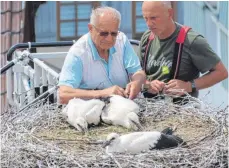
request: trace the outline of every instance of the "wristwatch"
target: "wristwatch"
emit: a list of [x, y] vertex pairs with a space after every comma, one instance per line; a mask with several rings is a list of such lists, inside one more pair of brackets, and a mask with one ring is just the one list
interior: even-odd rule
[[196, 92], [197, 91], [196, 86], [194, 80], [189, 81], [191, 82], [192, 92]]

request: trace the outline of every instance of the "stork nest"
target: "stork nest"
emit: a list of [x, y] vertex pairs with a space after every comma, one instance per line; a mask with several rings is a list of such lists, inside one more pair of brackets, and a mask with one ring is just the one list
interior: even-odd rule
[[[117, 126], [110, 126], [102, 123], [101, 125], [95, 127], [91, 127], [87, 133], [83, 134], [79, 132], [73, 127], [69, 126], [61, 112], [61, 108], [56, 104], [50, 105], [43, 100], [21, 112], [11, 107], [8, 112], [1, 115], [1, 167], [94, 167], [147, 167], [151, 168], [155, 167], [176, 168], [180, 167], [205, 168], [228, 167], [228, 114], [227, 109], [213, 108], [208, 104], [196, 99], [190, 97], [190, 103], [182, 106], [174, 104], [166, 99], [162, 100], [150, 99], [138, 99], [134, 100], [141, 106], [140, 119], [145, 131], [161, 131], [167, 127], [171, 127], [175, 130], [174, 134], [180, 136], [187, 142], [187, 146], [170, 149], [154, 150], [136, 155], [124, 153], [108, 155], [103, 148], [101, 144], [109, 133], [114, 132], [121, 134], [125, 134], [133, 131]], [[201, 108], [194, 108], [198, 105]]]

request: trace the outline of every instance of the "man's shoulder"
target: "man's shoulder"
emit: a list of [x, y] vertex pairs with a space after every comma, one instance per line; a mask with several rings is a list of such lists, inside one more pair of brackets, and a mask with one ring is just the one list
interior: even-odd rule
[[88, 42], [89, 33], [86, 34], [82, 36], [75, 42], [71, 48], [74, 48], [78, 46], [83, 46], [87, 44]]
[[151, 33], [151, 31], [150, 30], [146, 30], [143, 34], [141, 38], [141, 42], [143, 42], [147, 41]]
[[76, 53], [77, 53], [77, 56], [79, 56], [85, 53], [86, 52], [88, 47], [87, 48], [88, 44], [88, 34], [86, 34], [84, 35], [77, 40], [71, 47], [69, 51], [69, 52]]
[[127, 36], [122, 32], [120, 31], [116, 39], [116, 44], [121, 43], [122, 43], [122, 44], [126, 42], [126, 40], [128, 40]]
[[192, 44], [192, 43], [198, 36], [202, 36], [202, 35], [194, 30], [193, 29], [192, 27], [185, 25], [183, 25], [177, 22], [175, 22], [176, 26], [176, 29], [178, 29], [178, 33], [180, 31], [182, 27], [190, 27], [190, 28], [186, 35], [185, 43], [188, 44]]
[[204, 37], [202, 35], [191, 28], [188, 32], [186, 36], [186, 38], [185, 42], [187, 45], [191, 45], [198, 39], [203, 39]]
[[185, 46], [191, 50], [194, 49], [200, 50], [204, 50], [206, 46], [207, 48], [209, 45], [207, 39], [201, 34], [192, 29], [190, 29], [187, 34], [186, 37], [184, 44]]
[[143, 50], [145, 50], [147, 45], [149, 36], [150, 36], [151, 32], [152, 31], [148, 30], [144, 32], [141, 38], [140, 43], [140, 44], [141, 51], [143, 47]]

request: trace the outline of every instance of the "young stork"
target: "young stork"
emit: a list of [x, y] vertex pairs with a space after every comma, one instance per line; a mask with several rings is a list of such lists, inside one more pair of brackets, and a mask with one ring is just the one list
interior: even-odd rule
[[88, 129], [88, 124], [92, 125], [98, 125], [100, 121], [100, 117], [102, 112], [102, 110], [105, 105], [106, 104], [102, 101], [98, 99], [84, 100], [76, 98], [72, 99], [71, 99], [68, 104], [63, 110], [63, 114], [67, 116], [68, 117], [67, 121], [78, 130], [81, 132], [86, 132]]
[[127, 134], [120, 136], [116, 133], [112, 133], [107, 136], [107, 140], [106, 141], [103, 145], [103, 147], [106, 147], [106, 152], [109, 153], [117, 152], [119, 153], [126, 152], [134, 154], [151, 150], [156, 149], [162, 149], [176, 147], [181, 144], [185, 144], [182, 139], [168, 132], [168, 134], [161, 132], [155, 131], [151, 131], [153, 132], [135, 132]]
[[106, 102], [106, 105], [103, 110], [101, 117], [103, 122], [108, 123], [106, 124], [118, 125], [131, 129], [138, 130], [142, 130], [142, 127], [139, 121], [139, 118], [137, 114], [139, 113], [140, 109], [138, 105], [133, 101], [131, 100], [118, 95], [111, 95], [113, 96], [109, 97], [105, 100], [102, 100]]

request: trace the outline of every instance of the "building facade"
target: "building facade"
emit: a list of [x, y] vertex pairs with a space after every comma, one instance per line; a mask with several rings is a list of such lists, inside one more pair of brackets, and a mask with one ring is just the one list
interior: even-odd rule
[[[0, 4], [1, 6], [1, 67], [2, 67], [7, 64], [7, 59], [6, 55], [8, 50], [11, 46], [16, 44], [22, 42], [23, 38], [23, 26], [22, 28], [24, 17], [24, 8], [22, 2], [3, 1], [2, 0]], [[4, 74], [2, 75], [1, 76], [1, 113], [3, 113], [6, 109], [7, 102], [6, 99], [6, 75]]]
[[[90, 14], [92, 9], [98, 6], [109, 6], [115, 8], [120, 11], [122, 17], [120, 31], [122, 31], [131, 39], [135, 39], [140, 40], [142, 34], [147, 28], [142, 16], [141, 7], [142, 2], [138, 1], [78, 1], [61, 1], [57, 2], [53, 1], [48, 1], [45, 3], [40, 5], [36, 13], [35, 24], [36, 41], [39, 42], [77, 40], [82, 35], [88, 32], [87, 25], [89, 22]], [[191, 27], [196, 31], [202, 34], [206, 38], [213, 49], [219, 56], [226, 67], [228, 68], [228, 1], [175, 1], [171, 3], [175, 11], [174, 20], [180, 23]], [[208, 89], [201, 90], [200, 94], [200, 98], [210, 91], [210, 95], [207, 97], [209, 102], [217, 106], [223, 103], [223, 101], [226, 106], [228, 102], [228, 79]], [[13, 10], [8, 7], [1, 8], [1, 17], [7, 20], [7, 17], [11, 18], [15, 12], [11, 13], [10, 17], [8, 16]], [[15, 43], [5, 43], [9, 46], [2, 46], [1, 55], [1, 59], [5, 59], [4, 54], [11, 45], [20, 42], [20, 39], [16, 39]], [[10, 29], [2, 28], [1, 38], [4, 38], [9, 35]], [[21, 6], [19, 10], [23, 8], [23, 2], [18, 2]], [[6, 2], [12, 5], [17, 2]], [[14, 31], [16, 32], [20, 31], [20, 28]], [[10, 33], [11, 38], [12, 40], [12, 33]], [[4, 64], [5, 60], [1, 62]], [[6, 23], [5, 26], [9, 26]], [[21, 27], [18, 24], [17, 27]], [[68, 48], [64, 49], [67, 51]]]

